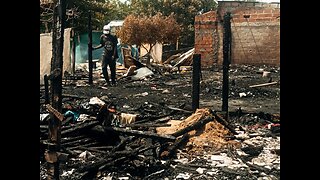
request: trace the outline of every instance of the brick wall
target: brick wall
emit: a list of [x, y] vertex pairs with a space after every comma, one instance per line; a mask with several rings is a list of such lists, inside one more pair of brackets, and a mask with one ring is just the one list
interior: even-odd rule
[[221, 64], [223, 60], [223, 17], [226, 11], [230, 11], [232, 16], [231, 25], [232, 32], [231, 61], [232, 64], [259, 64], [280, 65], [280, 4], [275, 4], [239, 2], [220, 2], [217, 11], [211, 11], [195, 17], [195, 53], [201, 54], [202, 64], [204, 66], [212, 65], [216, 63]]

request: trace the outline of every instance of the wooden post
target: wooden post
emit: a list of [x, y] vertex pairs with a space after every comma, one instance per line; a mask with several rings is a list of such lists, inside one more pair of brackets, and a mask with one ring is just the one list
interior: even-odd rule
[[76, 49], [75, 46], [75, 39], [76, 41], [74, 29], [72, 29], [71, 45], [71, 56], [72, 70], [71, 69], [73, 76], [75, 73], [75, 65], [76, 61], [75, 54], [76, 56], [75, 49]]
[[200, 60], [201, 62], [201, 54], [194, 54], [193, 57], [193, 69], [192, 86], [192, 107], [193, 111], [196, 111], [197, 108], [199, 108], [199, 102], [200, 84], [200, 79], [201, 65]]
[[[51, 82], [51, 106], [60, 112], [62, 111], [62, 83], [63, 61], [63, 53], [64, 35], [65, 17], [66, 5], [65, 0], [57, 0], [57, 3], [54, 8], [53, 21], [52, 46], [52, 51], [51, 72], [56, 75], [50, 78]], [[60, 150], [61, 130], [61, 121], [51, 113], [51, 117], [48, 123], [49, 131], [48, 144], [48, 148], [45, 153], [45, 157], [48, 163], [47, 179], [52, 180], [59, 180], [59, 164], [58, 153], [56, 153]]]
[[72, 57], [71, 55], [72, 60], [71, 58], [72, 64], [72, 74], [75, 75], [75, 71], [76, 57], [76, 34], [74, 29], [75, 25], [74, 20], [75, 19], [74, 14], [76, 12], [72, 11], [72, 23], [73, 27], [72, 32], [72, 55], [71, 53]]
[[89, 10], [88, 26], [88, 54], [89, 70], [89, 83], [90, 85], [93, 84], [93, 80], [92, 73], [93, 69], [92, 54], [92, 35], [91, 18], [91, 13]]
[[179, 37], [176, 42], [176, 50], [180, 49], [179, 48]]
[[50, 100], [49, 99], [49, 87], [48, 76], [46, 75], [44, 75], [44, 79], [45, 93], [45, 104], [49, 104]]
[[229, 67], [230, 63], [231, 47], [231, 33], [230, 12], [227, 12], [224, 16], [223, 27], [224, 25], [223, 48], [223, 78], [222, 97], [222, 111], [226, 113], [225, 119], [228, 120], [228, 104], [229, 84]]

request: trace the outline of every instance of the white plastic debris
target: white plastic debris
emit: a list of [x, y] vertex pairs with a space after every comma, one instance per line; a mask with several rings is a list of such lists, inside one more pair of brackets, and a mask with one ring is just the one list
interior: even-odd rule
[[271, 75], [271, 72], [265, 71], [263, 71], [262, 77], [268, 77], [268, 79]]
[[238, 134], [234, 136], [237, 137], [235, 138], [242, 140], [249, 139], [250, 138], [248, 134]]
[[215, 167], [224, 167], [228, 166], [232, 164], [232, 159], [226, 155], [227, 156], [223, 156], [223, 152], [222, 155], [211, 155], [211, 161], [216, 161], [220, 163], [215, 165], [217, 166]]
[[43, 121], [48, 115], [49, 117], [49, 113], [44, 113], [46, 114], [40, 114], [40, 121]]
[[83, 159], [84, 160], [88, 159], [94, 156], [93, 154], [88, 151], [86, 151], [82, 152], [79, 156], [79, 158]]
[[113, 177], [108, 175], [107, 177], [102, 177], [102, 179], [100, 180], [112, 180], [113, 178]]
[[256, 180], [272, 180], [272, 178], [266, 176], [264, 177], [260, 177]]
[[196, 169], [196, 170], [199, 174], [203, 174], [204, 170], [207, 170], [204, 168], [199, 167], [199, 168]]
[[183, 163], [181, 164], [186, 164], [190, 161], [186, 158], [183, 158], [179, 159], [175, 159], [172, 161]]
[[90, 116], [87, 114], [80, 114], [77, 120], [77, 121], [81, 122], [79, 121], [84, 121], [89, 119]]
[[209, 174], [211, 176], [215, 175], [217, 173], [210, 171], [208, 171], [207, 174]]
[[129, 177], [120, 177], [117, 179], [122, 180], [129, 180]]
[[176, 177], [175, 179], [189, 179], [191, 175], [192, 174], [187, 173], [183, 174], [185, 173], [179, 173]]
[[191, 95], [187, 94], [183, 94], [183, 97], [191, 97]]
[[154, 74], [151, 70], [146, 67], [141, 67], [143, 68], [140, 68], [135, 71], [136, 73], [136, 74], [132, 76], [132, 80], [139, 80], [152, 75]]
[[133, 95], [134, 97], [141, 96], [147, 96], [148, 94], [148, 92], [145, 92], [141, 93]]
[[102, 106], [106, 103], [105, 102], [101, 100], [97, 97], [94, 97], [90, 98], [89, 104], [92, 105], [98, 105]]
[[162, 91], [163, 94], [167, 94], [171, 92], [167, 89], [166, 89]]
[[136, 120], [137, 114], [131, 114], [125, 113], [121, 113], [120, 116], [120, 124], [122, 125], [127, 124], [131, 124], [135, 122]]
[[64, 176], [62, 177], [67, 176], [68, 176], [72, 174], [74, 174], [72, 173], [76, 170], [73, 168], [69, 171], [64, 171], [61, 176]]
[[122, 105], [124, 106], [122, 107], [127, 109], [131, 107], [128, 105]]
[[248, 94], [241, 92], [243, 93], [239, 93], [239, 96], [242, 97], [246, 97], [247, 95]]

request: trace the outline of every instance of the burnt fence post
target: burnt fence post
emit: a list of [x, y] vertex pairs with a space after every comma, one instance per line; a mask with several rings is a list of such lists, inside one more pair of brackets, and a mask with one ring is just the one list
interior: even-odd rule
[[89, 84], [93, 84], [93, 71], [92, 73], [93, 69], [92, 54], [92, 32], [91, 17], [91, 13], [89, 10], [88, 26], [88, 55], [89, 71]]
[[201, 65], [201, 54], [194, 54], [193, 57], [193, 66], [192, 83], [192, 110], [195, 111], [196, 111], [197, 108], [199, 108], [199, 101], [200, 87], [200, 83]]
[[[62, 85], [63, 63], [63, 54], [64, 34], [65, 20], [66, 8], [66, 4], [65, 0], [58, 0], [54, 8], [53, 15], [52, 48], [52, 55], [50, 79], [51, 81], [50, 87], [51, 93], [51, 106], [55, 109], [60, 112], [62, 111]], [[47, 174], [47, 180], [59, 180], [59, 176], [60, 172], [59, 169], [59, 165], [58, 152], [60, 151], [61, 131], [61, 121], [57, 117], [50, 113], [51, 118], [49, 119], [48, 126], [48, 143], [47, 141], [48, 148], [45, 153], [45, 158], [48, 163]]]
[[229, 86], [229, 66], [231, 62], [230, 60], [231, 54], [231, 22], [230, 24], [231, 17], [230, 12], [228, 12], [224, 15], [223, 26], [224, 31], [223, 34], [223, 77], [222, 96], [222, 110], [225, 114], [226, 112], [225, 119], [228, 120], [228, 106]]

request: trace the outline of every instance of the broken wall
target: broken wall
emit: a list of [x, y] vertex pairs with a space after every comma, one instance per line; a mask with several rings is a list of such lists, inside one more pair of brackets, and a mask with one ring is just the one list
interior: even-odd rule
[[[45, 34], [40, 34], [40, 84], [44, 84], [44, 76], [45, 74], [49, 75], [51, 70], [52, 47], [52, 33], [43, 33]], [[63, 72], [66, 71], [71, 73], [72, 71], [71, 50], [71, 34], [72, 28], [67, 28], [69, 29], [65, 29], [64, 36], [63, 58]]]
[[231, 63], [233, 64], [280, 65], [280, 3], [273, 4], [256, 2], [223, 2], [219, 1], [217, 11], [211, 11], [195, 17], [195, 53], [201, 54], [202, 65], [206, 66], [216, 64], [222, 64], [223, 60], [223, 16], [228, 10], [231, 14], [231, 29], [232, 33], [231, 56]]
[[[162, 48], [163, 48], [162, 44], [158, 43], [156, 43], [152, 48], [150, 52], [151, 56], [151, 57], [153, 60], [153, 62], [157, 63], [161, 63], [162, 61]], [[140, 47], [140, 56], [144, 56], [146, 53], [147, 55], [147, 53], [146, 49], [142, 47]], [[147, 47], [145, 48], [149, 49], [149, 44], [144, 44], [144, 47]]]

